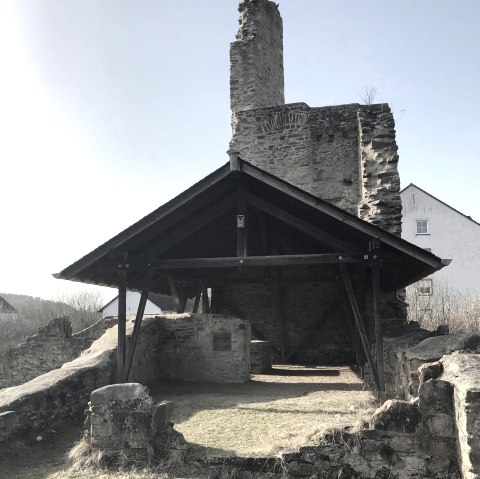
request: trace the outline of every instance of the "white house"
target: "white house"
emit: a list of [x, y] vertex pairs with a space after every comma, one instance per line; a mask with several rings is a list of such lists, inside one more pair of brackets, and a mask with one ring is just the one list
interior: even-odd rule
[[[173, 298], [169, 296], [150, 293], [147, 300], [144, 313], [145, 315], [150, 314], [161, 314], [162, 312], [175, 311], [175, 304]], [[127, 291], [126, 298], [126, 312], [127, 316], [132, 315], [136, 315], [141, 295], [137, 292]], [[118, 315], [118, 296], [117, 296], [99, 310], [98, 312], [102, 313], [102, 317], [104, 318]]]
[[17, 320], [18, 314], [14, 307], [9, 303], [2, 297], [0, 295], [0, 320], [4, 320], [13, 321]]
[[429, 294], [435, 286], [435, 282], [440, 279], [448, 283], [449, 287], [461, 290], [480, 290], [480, 224], [412, 183], [405, 188], [400, 193], [403, 205], [402, 238], [414, 244], [430, 251], [439, 257], [452, 260], [450, 265], [435, 273], [431, 278], [422, 281], [420, 293]]

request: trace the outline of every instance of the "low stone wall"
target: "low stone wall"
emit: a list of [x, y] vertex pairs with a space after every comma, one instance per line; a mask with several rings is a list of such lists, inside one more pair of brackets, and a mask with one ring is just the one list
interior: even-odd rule
[[117, 461], [127, 459], [131, 460], [170, 459], [179, 461], [183, 460], [187, 450], [187, 446], [183, 435], [174, 430], [171, 420], [172, 403], [165, 401], [155, 404], [146, 386], [136, 383], [126, 383], [106, 386], [92, 392], [88, 410], [85, 431], [89, 445], [92, 449], [89, 454], [100, 451], [105, 458]]
[[438, 379], [452, 385], [454, 390], [453, 396], [456, 424], [456, 430], [459, 453], [459, 460], [463, 479], [480, 479], [480, 354], [455, 353], [442, 357], [443, 373]]
[[10, 348], [0, 356], [0, 389], [21, 384], [49, 371], [59, 368], [65, 363], [70, 361], [79, 356], [81, 352], [89, 347], [92, 343], [92, 339], [72, 336], [72, 328], [67, 317], [52, 319], [46, 326], [42, 328], [34, 335], [27, 338], [25, 342], [16, 347]]
[[456, 351], [476, 351], [480, 346], [480, 335], [472, 333], [466, 334], [454, 334], [438, 335], [426, 338], [410, 348], [402, 350], [397, 353], [397, 395], [408, 399], [418, 396], [419, 382], [418, 372], [420, 367], [424, 364], [440, 360], [444, 356]]
[[[172, 314], [144, 319], [131, 371], [130, 380], [144, 384], [148, 384], [161, 378], [170, 377], [210, 381], [233, 382], [245, 381], [249, 374], [249, 354], [250, 332], [248, 323], [239, 319], [213, 315], [186, 314]], [[68, 419], [81, 419], [92, 390], [114, 383], [116, 365], [117, 327], [113, 326], [76, 359], [21, 385], [0, 390], [0, 442], [18, 434], [36, 434]], [[127, 321], [127, 341], [133, 332], [133, 321]]]
[[232, 317], [225, 317], [221, 315], [213, 315], [189, 314], [171, 314], [156, 318], [159, 339], [156, 345], [155, 357], [157, 364], [161, 366], [159, 373], [160, 378], [175, 379], [186, 381], [241, 383], [248, 381], [250, 372], [250, 324], [246, 321]]

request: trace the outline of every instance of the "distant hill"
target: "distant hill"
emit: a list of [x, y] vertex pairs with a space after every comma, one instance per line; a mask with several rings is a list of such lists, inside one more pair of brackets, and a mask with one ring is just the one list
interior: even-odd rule
[[94, 294], [88, 293], [74, 293], [70, 295], [65, 295], [65, 301], [52, 301], [26, 295], [6, 293], [0, 293], [17, 311], [19, 317], [18, 322], [23, 324], [22, 329], [26, 328], [30, 330], [35, 330], [45, 325], [53, 318], [63, 316], [68, 316], [72, 325], [74, 331], [80, 330], [96, 321], [100, 316], [97, 312], [101, 304], [101, 298]]

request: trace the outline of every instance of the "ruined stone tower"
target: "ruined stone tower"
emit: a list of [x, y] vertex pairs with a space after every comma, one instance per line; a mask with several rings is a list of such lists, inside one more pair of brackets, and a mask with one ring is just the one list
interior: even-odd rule
[[397, 235], [401, 233], [401, 214], [400, 183], [397, 168], [398, 159], [393, 116], [387, 104], [364, 105], [354, 104], [313, 108], [304, 103], [284, 104], [282, 21], [276, 3], [266, 0], [241, 0], [240, 5], [240, 28], [230, 50], [231, 66], [231, 79], [232, 137], [230, 149], [239, 152], [241, 158], [301, 188], [306, 191]]
[[284, 104], [283, 38], [283, 28], [281, 16], [275, 3], [270, 1], [258, 1], [242, 0], [240, 4], [239, 30], [236, 36], [237, 40], [231, 44], [230, 54], [231, 76], [230, 80], [231, 106], [232, 112]]

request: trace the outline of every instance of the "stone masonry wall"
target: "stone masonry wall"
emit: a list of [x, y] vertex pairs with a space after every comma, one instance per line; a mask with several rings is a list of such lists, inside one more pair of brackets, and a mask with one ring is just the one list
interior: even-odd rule
[[311, 108], [303, 102], [281, 106], [269, 107], [237, 112], [237, 122], [230, 148], [238, 152], [242, 159], [308, 192], [356, 215], [360, 196], [360, 174], [357, 112], [360, 105], [356, 104], [318, 108]]
[[360, 143], [362, 186], [362, 200], [359, 206], [359, 217], [400, 237], [401, 231], [402, 206], [400, 195], [400, 179], [397, 167], [399, 159], [395, 135], [395, 126], [392, 112], [387, 104], [366, 105], [358, 110], [358, 121], [360, 128]]
[[65, 363], [70, 361], [79, 356], [81, 352], [89, 347], [93, 341], [88, 338], [82, 338], [72, 337], [72, 330], [68, 318], [57, 318], [50, 321], [48, 325], [42, 328], [34, 335], [27, 338], [25, 342], [16, 347], [11, 348], [0, 356], [0, 388], [8, 387], [22, 384], [44, 373], [60, 367]]
[[438, 380], [451, 384], [454, 389], [455, 422], [459, 454], [460, 467], [463, 479], [480, 479], [480, 372], [480, 354], [473, 354], [456, 352], [442, 357], [443, 373]]
[[[214, 381], [217, 376], [219, 380], [234, 382], [245, 376], [245, 371], [249, 365], [249, 327], [239, 319], [212, 316], [204, 317], [187, 313], [182, 315], [170, 314], [164, 316], [144, 319], [138, 340], [129, 380], [145, 384], [149, 384], [163, 377], [175, 375], [180, 371], [187, 371], [186, 365], [192, 365], [202, 354], [201, 348], [205, 347], [205, 357], [202, 366], [212, 371], [203, 373], [210, 380]], [[21, 385], [0, 389], [0, 442], [19, 434], [35, 435], [68, 419], [81, 420], [92, 390], [114, 383], [116, 367], [117, 325], [108, 330], [77, 358], [59, 368], [37, 377]], [[240, 355], [243, 337], [245, 341], [245, 361], [241, 364], [237, 361], [225, 361], [231, 353], [224, 351], [213, 354], [213, 332], [225, 332], [232, 331], [232, 349], [236, 349]], [[127, 339], [129, 342], [133, 329], [133, 321], [127, 321]], [[217, 338], [216, 346], [225, 346], [225, 336]], [[195, 341], [191, 334], [204, 335], [205, 341]], [[174, 329], [181, 325], [185, 328], [175, 337]], [[193, 327], [190, 323], [199, 318], [200, 327]], [[169, 350], [166, 354], [162, 354], [162, 348]], [[168, 367], [172, 368], [173, 374], [168, 374]], [[197, 367], [197, 378], [202, 374]], [[174, 358], [183, 365], [174, 364]], [[238, 327], [238, 336], [233, 332]], [[170, 332], [170, 337], [165, 337], [166, 332]], [[234, 371], [243, 367], [240, 373]], [[169, 362], [159, 362], [169, 358]]]
[[[336, 310], [331, 311], [341, 300], [342, 283], [285, 283], [283, 298], [285, 321], [286, 354], [290, 362], [305, 364], [353, 364], [354, 351], [344, 318], [344, 309], [340, 306]], [[218, 308], [224, 307], [230, 313], [249, 321], [252, 328], [252, 338], [269, 341], [275, 354], [275, 361], [279, 362], [282, 345], [282, 326], [277, 310], [277, 291], [275, 285], [269, 287], [256, 284], [244, 284], [240, 286], [229, 285], [222, 288], [216, 288], [214, 293]]]
[[239, 30], [236, 36], [236, 41], [231, 44], [230, 51], [230, 62], [231, 74], [230, 79], [232, 119], [233, 128], [235, 128], [235, 112], [241, 110], [283, 104], [284, 100], [283, 47], [283, 31], [282, 20], [275, 3], [267, 0], [243, 0], [240, 4]]
[[164, 317], [157, 318], [157, 325], [159, 332], [159, 340], [156, 346], [156, 360], [161, 367], [160, 377], [171, 378], [187, 381], [204, 381], [234, 383], [242, 383], [248, 381], [250, 372], [250, 323], [237, 318], [218, 315], [185, 314], [183, 315], [168, 315]]

